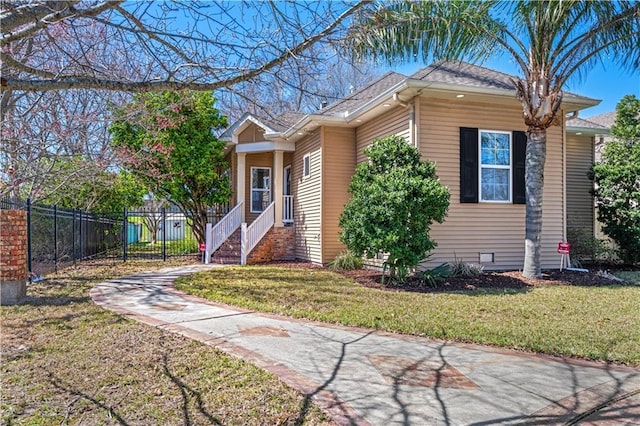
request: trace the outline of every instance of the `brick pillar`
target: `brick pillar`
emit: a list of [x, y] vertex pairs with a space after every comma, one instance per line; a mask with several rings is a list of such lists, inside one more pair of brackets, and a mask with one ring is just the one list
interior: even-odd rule
[[26, 212], [21, 210], [0, 210], [0, 305], [10, 305], [15, 304], [26, 296], [26, 283], [28, 278], [27, 263], [27, 219]]

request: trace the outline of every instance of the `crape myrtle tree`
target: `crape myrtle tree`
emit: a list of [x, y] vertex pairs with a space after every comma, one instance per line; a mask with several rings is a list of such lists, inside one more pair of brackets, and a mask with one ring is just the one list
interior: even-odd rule
[[115, 157], [108, 145], [108, 126], [110, 115], [105, 105], [110, 102], [119, 102], [124, 96], [115, 92], [77, 90], [38, 93], [6, 91], [0, 95], [0, 196], [10, 195], [22, 199], [30, 198], [34, 202], [44, 201], [49, 202], [62, 193], [74, 193], [79, 185], [85, 184], [100, 183], [99, 177], [105, 177], [105, 185], [113, 174]]
[[437, 245], [429, 236], [431, 224], [435, 221], [442, 223], [446, 215], [449, 203], [449, 190], [439, 182], [435, 172], [435, 164], [421, 160], [419, 151], [400, 136], [392, 136], [374, 140], [371, 146], [363, 151], [369, 160], [358, 165], [349, 187], [351, 198], [340, 216], [339, 223], [342, 230], [339, 238], [354, 254], [371, 258], [378, 253], [388, 253], [385, 267], [389, 267], [390, 277], [401, 282], [405, 281], [408, 273]]
[[176, 204], [185, 216], [199, 242], [204, 242], [208, 207], [214, 204], [227, 202], [231, 194], [230, 183], [225, 173], [228, 165], [224, 158], [224, 142], [219, 140], [214, 133], [227, 125], [227, 121], [214, 106], [215, 99], [210, 92], [161, 92], [135, 95], [135, 101], [116, 110], [114, 123], [110, 127], [113, 146], [125, 168], [130, 172], [146, 187], [147, 191]]
[[593, 166], [589, 177], [595, 181], [594, 194], [599, 220], [603, 225], [603, 231], [616, 243], [618, 256], [624, 262], [631, 265], [640, 263], [640, 100], [633, 95], [626, 95], [617, 105], [615, 122], [611, 129], [613, 140], [607, 141], [602, 152], [601, 161]]
[[640, 3], [636, 1], [586, 1], [572, 0], [540, 1], [536, 0], [511, 2], [462, 0], [458, 1], [395, 1], [385, 2], [359, 13], [348, 38], [352, 49], [358, 56], [384, 59], [391, 62], [399, 60], [406, 61], [440, 59], [480, 61], [497, 54], [503, 54], [519, 68], [519, 76], [513, 79], [513, 87], [521, 103], [524, 122], [527, 128], [526, 169], [525, 174], [526, 200], [524, 276], [531, 278], [541, 276], [540, 253], [542, 222], [543, 176], [546, 153], [547, 128], [563, 120], [561, 106], [564, 88], [569, 78], [582, 76], [593, 66], [604, 59], [613, 60], [621, 67], [636, 72], [640, 69]]

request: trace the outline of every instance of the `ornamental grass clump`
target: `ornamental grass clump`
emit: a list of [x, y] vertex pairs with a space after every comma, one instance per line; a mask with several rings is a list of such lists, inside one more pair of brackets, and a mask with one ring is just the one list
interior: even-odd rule
[[352, 270], [361, 269], [363, 266], [363, 260], [362, 256], [358, 256], [349, 250], [345, 250], [338, 255], [331, 263], [330, 261], [329, 267], [335, 270]]

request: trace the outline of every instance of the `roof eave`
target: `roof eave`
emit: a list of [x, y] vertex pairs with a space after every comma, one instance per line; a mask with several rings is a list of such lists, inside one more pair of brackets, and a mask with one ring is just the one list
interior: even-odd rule
[[566, 132], [576, 133], [580, 133], [590, 135], [609, 135], [611, 130], [603, 128], [601, 129], [590, 127], [586, 127], [572, 126], [566, 125]]
[[[516, 93], [515, 89], [506, 89], [479, 87], [439, 82], [430, 82], [408, 78], [389, 88], [361, 106], [352, 111], [347, 111], [341, 116], [335, 116], [316, 114], [306, 115], [287, 130], [276, 135], [288, 139], [294, 136], [310, 124], [332, 124], [343, 125], [351, 123], [367, 112], [392, 99], [394, 94], [412, 89], [417, 91], [428, 89], [443, 91], [459, 92], [497, 96], [506, 98], [515, 99]], [[566, 111], [576, 111], [597, 105], [602, 101], [570, 94], [565, 94], [562, 105]], [[273, 135], [265, 133], [265, 137]]]

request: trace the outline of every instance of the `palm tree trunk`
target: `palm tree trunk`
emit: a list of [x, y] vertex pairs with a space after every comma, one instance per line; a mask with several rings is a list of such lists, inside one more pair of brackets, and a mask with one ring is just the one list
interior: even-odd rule
[[526, 166], [525, 179], [526, 191], [525, 244], [525, 254], [523, 276], [527, 278], [537, 278], [541, 276], [540, 252], [542, 228], [542, 210], [544, 175], [544, 167], [546, 156], [546, 144], [547, 134], [546, 129], [536, 128], [529, 127], [526, 153]]

